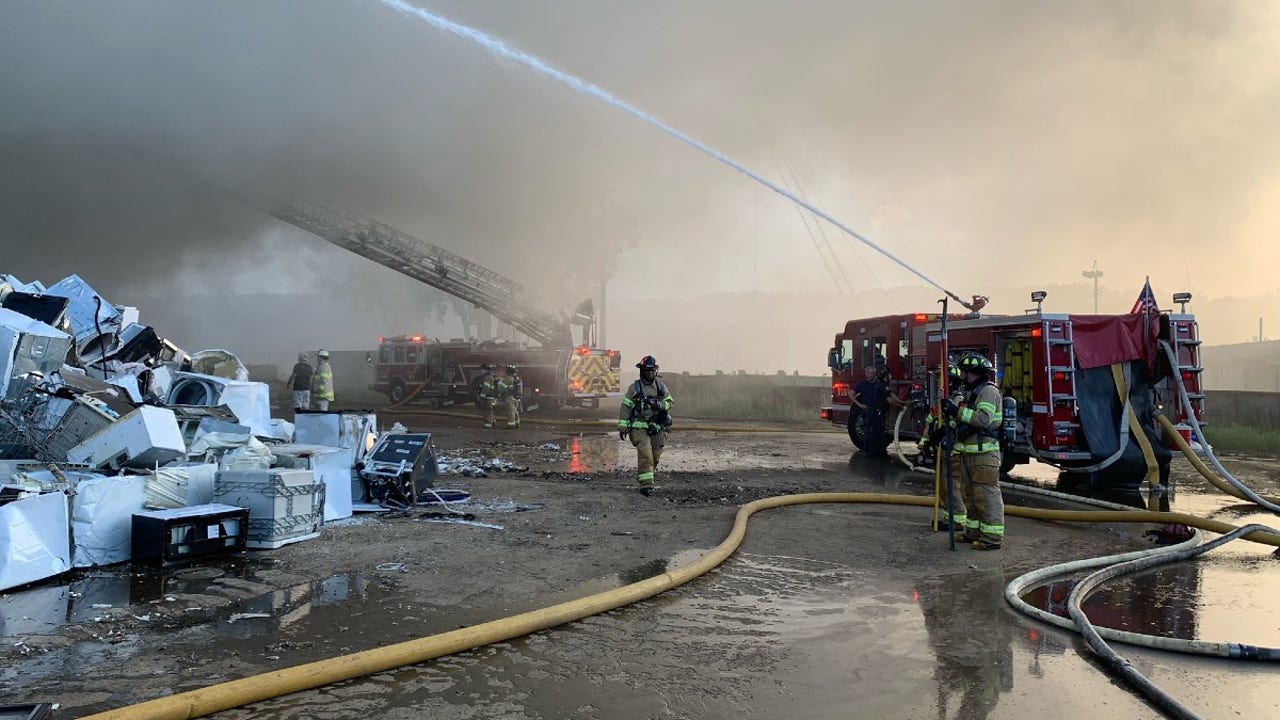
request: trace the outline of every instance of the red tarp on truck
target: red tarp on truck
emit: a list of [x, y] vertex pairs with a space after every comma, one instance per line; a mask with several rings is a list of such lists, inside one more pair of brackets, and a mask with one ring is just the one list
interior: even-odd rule
[[1077, 365], [1081, 370], [1135, 360], [1142, 360], [1152, 367], [1156, 356], [1156, 339], [1159, 328], [1159, 317], [1154, 315], [1135, 314], [1129, 315], [1072, 315], [1070, 319]]

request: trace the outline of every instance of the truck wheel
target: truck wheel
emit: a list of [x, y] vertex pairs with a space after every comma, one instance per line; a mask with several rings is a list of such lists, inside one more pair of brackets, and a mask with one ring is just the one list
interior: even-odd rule
[[399, 380], [394, 380], [391, 384], [388, 394], [390, 401], [394, 404], [398, 404], [404, 401], [407, 395], [405, 386], [403, 382]]
[[851, 407], [847, 427], [848, 434], [852, 442], [858, 450], [863, 450], [863, 441], [862, 420], [863, 414], [861, 410], [855, 407]]

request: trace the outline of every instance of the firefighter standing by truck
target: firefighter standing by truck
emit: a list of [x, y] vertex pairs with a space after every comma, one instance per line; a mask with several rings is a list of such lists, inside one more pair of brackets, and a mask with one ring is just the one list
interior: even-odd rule
[[480, 367], [481, 375], [476, 387], [477, 402], [483, 413], [483, 428], [492, 428], [495, 424], [495, 407], [497, 400], [498, 387], [490, 365], [485, 364]]
[[505, 376], [498, 384], [499, 401], [505, 404], [507, 412], [507, 429], [513, 429], [518, 428], [520, 424], [520, 411], [524, 393], [523, 381], [519, 376], [517, 368], [509, 363], [505, 368]]
[[657, 376], [658, 364], [654, 356], [645, 356], [636, 366], [640, 371], [640, 378], [629, 387], [623, 398], [618, 424], [620, 440], [629, 439], [637, 451], [637, 481], [642, 493], [650, 495], [655, 483], [655, 474], [671, 423], [670, 410], [674, 400]]
[[943, 413], [950, 423], [952, 431], [952, 464], [954, 480], [958, 483], [964, 509], [954, 508], [957, 515], [964, 513], [965, 530], [963, 539], [979, 550], [992, 550], [1001, 548], [1004, 534], [1004, 511], [999, 479], [1001, 459], [1000, 440], [1003, 400], [998, 388], [990, 378], [994, 368], [988, 358], [976, 353], [968, 353], [959, 360], [958, 367], [965, 379], [965, 394], [961, 405], [949, 398], [942, 400]]

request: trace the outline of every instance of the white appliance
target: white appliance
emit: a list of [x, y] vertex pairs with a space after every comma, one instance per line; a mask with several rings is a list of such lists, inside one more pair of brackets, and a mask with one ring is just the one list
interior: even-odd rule
[[143, 405], [69, 450], [66, 459], [72, 463], [84, 464], [96, 469], [151, 468], [185, 457], [186, 447], [174, 413], [169, 409]]

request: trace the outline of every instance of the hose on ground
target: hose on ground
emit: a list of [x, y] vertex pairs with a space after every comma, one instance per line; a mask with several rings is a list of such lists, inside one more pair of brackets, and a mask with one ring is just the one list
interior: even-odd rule
[[[768, 497], [739, 507], [729, 534], [718, 546], [694, 562], [643, 581], [544, 608], [430, 636], [278, 670], [176, 694], [88, 716], [87, 720], [186, 720], [272, 698], [422, 662], [551, 628], [643, 600], [691, 581], [721, 564], [735, 552], [744, 538], [748, 519], [757, 512], [784, 506], [819, 503], [874, 503], [932, 508], [935, 499], [929, 497], [876, 493], [814, 493]], [[1230, 524], [1179, 513], [1140, 511], [1061, 511], [1007, 505], [1006, 515], [1062, 522], [1181, 523], [1221, 534], [1238, 529]], [[1280, 533], [1254, 529], [1241, 535], [1246, 539], [1280, 548]]]
[[[1183, 720], [1198, 720], [1198, 716], [1155, 685], [1108, 645], [1083, 611], [1081, 605], [1091, 593], [1107, 581], [1125, 574], [1192, 558], [1235, 540], [1254, 530], [1275, 532], [1271, 527], [1251, 523], [1203, 545], [1176, 549], [1163, 548], [1158, 552], [1100, 569], [1077, 582], [1068, 599], [1068, 611], [1089, 647], [1115, 672], [1123, 678], [1154, 705], [1169, 716]], [[1280, 661], [1280, 649], [1260, 647], [1236, 643], [1209, 643], [1215, 646], [1227, 645], [1227, 654], [1218, 656], [1252, 660]], [[1159, 638], [1167, 643], [1173, 638]]]

